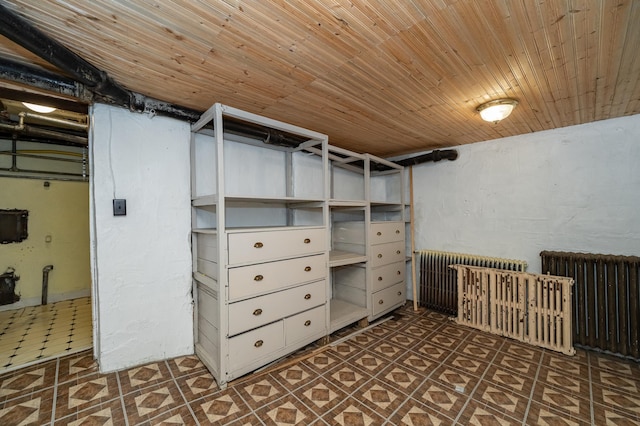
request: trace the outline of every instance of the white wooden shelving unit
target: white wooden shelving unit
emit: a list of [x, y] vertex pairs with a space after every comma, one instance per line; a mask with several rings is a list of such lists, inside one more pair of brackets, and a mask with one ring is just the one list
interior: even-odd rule
[[[404, 304], [405, 245], [403, 167], [367, 154], [357, 153], [329, 145], [326, 135], [215, 103], [192, 127], [191, 154], [192, 180], [192, 227], [194, 318], [195, 351], [223, 388], [229, 381], [258, 368], [356, 321], [374, 319]], [[401, 254], [402, 272], [395, 270]]]
[[[195, 350], [222, 388], [229, 381], [287, 354], [328, 334], [327, 274], [328, 250], [326, 242], [328, 213], [326, 201], [327, 137], [321, 134], [215, 103], [192, 127], [191, 155], [192, 173], [192, 237], [195, 316]], [[249, 136], [238, 134], [238, 122]], [[283, 134], [295, 143], [283, 143]]]

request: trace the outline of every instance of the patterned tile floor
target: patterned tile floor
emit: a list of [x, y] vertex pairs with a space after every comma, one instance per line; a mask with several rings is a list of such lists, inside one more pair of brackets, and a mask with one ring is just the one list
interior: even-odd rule
[[91, 301], [89, 297], [85, 297], [38, 306], [0, 312], [0, 374], [35, 363], [84, 350], [92, 347], [92, 328]]
[[99, 374], [89, 351], [56, 359], [0, 376], [0, 425], [7, 425], [284, 425], [590, 425], [640, 425], [640, 366], [636, 363], [581, 350], [573, 358], [458, 326], [440, 314], [426, 311], [415, 313], [404, 307], [392, 319], [324, 348], [312, 346], [269, 368], [234, 381], [221, 391], [211, 376], [194, 355], [149, 364], [110, 374]]

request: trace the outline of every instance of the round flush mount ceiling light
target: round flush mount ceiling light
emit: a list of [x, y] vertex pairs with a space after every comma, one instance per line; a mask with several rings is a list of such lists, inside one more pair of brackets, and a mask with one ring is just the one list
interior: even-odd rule
[[41, 105], [24, 102], [22, 102], [24, 106], [36, 112], [43, 113], [50, 113], [56, 110], [56, 108]]
[[510, 99], [500, 99], [491, 101], [483, 104], [477, 107], [477, 111], [479, 112], [482, 119], [488, 122], [498, 123], [500, 121], [509, 116], [518, 103], [515, 99]]

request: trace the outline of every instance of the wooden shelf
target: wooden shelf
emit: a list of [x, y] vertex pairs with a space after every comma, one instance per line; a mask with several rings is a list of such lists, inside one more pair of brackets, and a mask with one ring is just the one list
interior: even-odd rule
[[332, 299], [330, 302], [330, 333], [331, 333], [357, 321], [368, 317], [369, 314], [367, 308], [349, 303], [338, 299]]
[[367, 261], [366, 255], [349, 252], [344, 251], [332, 250], [329, 256], [329, 266], [332, 267], [341, 266], [363, 262]]

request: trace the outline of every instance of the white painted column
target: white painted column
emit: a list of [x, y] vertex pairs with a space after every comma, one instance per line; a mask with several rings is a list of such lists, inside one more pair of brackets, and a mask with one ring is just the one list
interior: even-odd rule
[[[189, 140], [190, 130], [188, 123], [168, 118], [135, 113], [119, 108], [97, 103], [91, 110], [91, 225], [92, 271], [95, 318], [94, 337], [97, 358], [102, 372], [112, 371], [152, 361], [193, 353], [193, 329], [191, 283]], [[112, 206], [113, 198], [126, 199], [127, 216], [114, 216]]]

